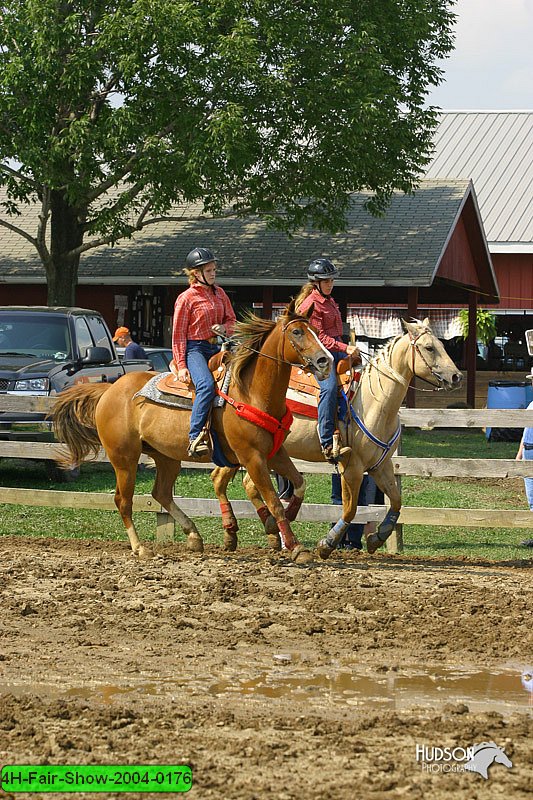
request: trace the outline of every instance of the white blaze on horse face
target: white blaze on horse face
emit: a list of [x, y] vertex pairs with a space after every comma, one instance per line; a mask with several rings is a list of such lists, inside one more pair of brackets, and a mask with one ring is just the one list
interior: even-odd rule
[[[309, 332], [315, 339], [318, 345], [320, 350], [325, 354], [328, 359], [330, 366], [330, 370], [333, 369], [333, 365], [334, 359], [330, 352], [323, 344], [320, 340], [318, 336], [314, 331], [309, 328]], [[328, 374], [329, 376], [329, 371]]]

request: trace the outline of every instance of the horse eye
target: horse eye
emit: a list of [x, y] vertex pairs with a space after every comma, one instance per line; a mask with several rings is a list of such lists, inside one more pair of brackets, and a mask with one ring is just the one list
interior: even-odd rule
[[432, 345], [428, 345], [427, 344], [426, 349], [428, 352], [432, 352], [434, 351], [434, 347]]
[[302, 329], [295, 328], [294, 327], [293, 332], [296, 336], [302, 336], [303, 334], [303, 333]]

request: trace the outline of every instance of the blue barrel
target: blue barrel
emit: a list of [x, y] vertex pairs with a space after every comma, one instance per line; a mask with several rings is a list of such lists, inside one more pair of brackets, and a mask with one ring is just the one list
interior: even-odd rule
[[[501, 381], [491, 381], [488, 386], [487, 405], [488, 408], [504, 409], [517, 409], [526, 408], [528, 404], [533, 398], [533, 387], [525, 382]], [[523, 429], [505, 428], [486, 428], [486, 437], [488, 440], [513, 441], [520, 441]], [[532, 395], [528, 401], [528, 391]]]

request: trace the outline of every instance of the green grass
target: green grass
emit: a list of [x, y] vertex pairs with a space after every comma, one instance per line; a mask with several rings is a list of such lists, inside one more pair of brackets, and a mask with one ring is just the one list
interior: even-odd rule
[[[520, 540], [533, 537], [533, 515], [532, 529], [474, 528], [451, 528], [428, 526], [405, 526], [404, 531], [405, 555], [426, 556], [468, 557], [504, 561], [533, 559], [533, 550], [518, 547]], [[504, 508], [527, 509], [522, 479], [443, 479], [404, 477], [402, 481], [403, 504], [413, 506], [471, 508]], [[95, 538], [127, 541], [119, 513], [90, 510], [56, 509], [8, 505], [0, 505], [0, 535], [14, 534], [71, 538]], [[407, 430], [402, 437], [402, 454], [414, 457], [514, 458], [518, 444], [513, 442], [488, 442], [480, 431], [419, 431]], [[0, 465], [0, 479], [3, 486], [39, 489], [56, 489], [65, 491], [114, 492], [114, 474], [108, 465], [87, 464], [83, 466], [80, 479], [72, 484], [57, 484], [49, 481], [41, 463], [1, 460]], [[191, 497], [214, 497], [208, 473], [200, 470], [184, 470], [176, 485], [176, 494]], [[328, 476], [308, 475], [306, 501], [326, 503], [330, 501], [330, 480]], [[329, 525], [317, 523], [295, 523], [295, 533], [304, 544], [312, 547], [327, 531]], [[254, 520], [241, 520], [239, 540], [242, 545], [265, 543], [259, 522]], [[219, 545], [222, 540], [222, 528], [219, 519], [201, 518], [197, 523], [206, 542]], [[155, 521], [153, 514], [138, 513], [136, 518], [139, 534], [146, 539], [154, 539]], [[146, 470], [138, 472], [136, 493], [150, 494], [154, 472]], [[246, 497], [238, 474], [229, 491], [230, 499], [242, 499]]]

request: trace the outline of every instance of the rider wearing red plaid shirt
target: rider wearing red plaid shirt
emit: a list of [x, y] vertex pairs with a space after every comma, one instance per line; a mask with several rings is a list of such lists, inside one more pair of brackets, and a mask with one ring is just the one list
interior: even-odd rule
[[360, 355], [358, 348], [353, 345], [348, 345], [342, 341], [343, 326], [340, 311], [331, 294], [338, 272], [334, 264], [328, 258], [318, 258], [310, 263], [307, 272], [308, 283], [303, 287], [296, 299], [296, 311], [303, 314], [313, 303], [313, 310], [310, 321], [317, 330], [320, 341], [333, 355], [335, 366], [327, 379], [319, 382], [320, 391], [318, 405], [318, 431], [323, 454], [326, 460], [335, 463], [342, 457], [347, 457], [351, 451], [349, 447], [342, 447], [338, 453], [334, 452], [333, 441], [337, 403], [337, 382], [336, 365], [341, 357], [352, 356], [356, 358]]
[[187, 383], [192, 381], [195, 387], [195, 397], [191, 414], [188, 456], [194, 458], [210, 454], [209, 440], [205, 428], [208, 416], [215, 393], [214, 381], [208, 366], [209, 359], [220, 350], [217, 334], [232, 335], [236, 318], [229, 298], [222, 288], [216, 285], [216, 259], [208, 248], [198, 247], [187, 255], [185, 271], [189, 278], [190, 287], [178, 296], [174, 310], [172, 341], [173, 357], [178, 370], [178, 378]]

